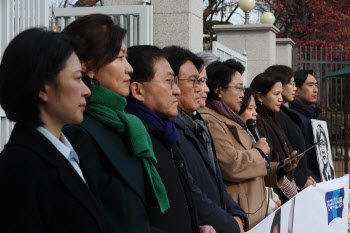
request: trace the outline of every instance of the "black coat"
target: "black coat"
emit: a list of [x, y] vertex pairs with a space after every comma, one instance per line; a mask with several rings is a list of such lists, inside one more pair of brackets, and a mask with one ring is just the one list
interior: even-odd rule
[[191, 185], [193, 196], [196, 206], [200, 225], [212, 225], [217, 233], [226, 233], [239, 232], [239, 226], [232, 216], [239, 216], [244, 219], [245, 224], [246, 222], [245, 230], [249, 229], [248, 220], [245, 213], [237, 204], [227, 192], [223, 180], [217, 160], [215, 155], [215, 171], [214, 171], [207, 153], [205, 149], [195, 135], [183, 121], [178, 117], [171, 118], [171, 119], [178, 130], [179, 136], [178, 145], [184, 157], [188, 170], [188, 175], [191, 182]]
[[[271, 162], [284, 162], [285, 159], [288, 158], [293, 151], [293, 149], [286, 136], [282, 129], [280, 128], [279, 121], [276, 117], [278, 118], [277, 113], [269, 111], [263, 106], [258, 113], [257, 120], [257, 124], [258, 130], [261, 136], [261, 137], [265, 137], [270, 148], [269, 158]], [[281, 200], [282, 204], [289, 200], [287, 198], [280, 189], [275, 188], [274, 190]], [[284, 175], [292, 182], [294, 178], [294, 170]]]
[[72, 125], [64, 127], [63, 131], [80, 157], [81, 167], [85, 168], [92, 178], [92, 182], [96, 186], [98, 196], [102, 202], [107, 222], [107, 229], [109, 233], [150, 233], [148, 212], [149, 210], [149, 184], [141, 161], [130, 153], [127, 141], [123, 141], [123, 136], [116, 133], [115, 130], [107, 126], [96, 120], [88, 114], [84, 114], [84, 121], [79, 125]]
[[195, 207], [193, 201], [192, 194], [187, 174], [186, 167], [181, 152], [176, 145], [172, 150], [167, 145], [166, 137], [165, 133], [157, 129], [137, 112], [127, 107], [126, 112], [136, 115], [143, 123], [150, 135], [153, 145], [153, 149], [157, 159], [155, 166], [166, 188], [170, 205], [170, 207], [163, 215], [158, 208], [151, 208], [150, 217], [151, 230], [153, 233], [158, 232], [188, 233], [193, 232], [199, 232], [199, 227]]
[[[305, 144], [305, 140], [301, 129], [302, 125], [301, 120], [298, 115], [298, 114], [291, 110], [282, 103], [280, 112], [278, 114], [280, 125], [285, 134], [293, 149], [293, 150], [297, 150], [298, 154], [302, 152], [306, 149]], [[308, 179], [307, 166], [307, 160], [306, 155], [300, 159], [297, 167], [294, 171], [294, 178], [295, 182], [300, 190], [304, 187]]]
[[[306, 148], [308, 148], [314, 144], [313, 129], [312, 131], [311, 119], [317, 119], [320, 113], [321, 113], [321, 109], [311, 105], [309, 106], [303, 104], [297, 100], [295, 100], [289, 103], [289, 105], [290, 109], [296, 112], [300, 118], [302, 123], [302, 127], [303, 133], [305, 140], [305, 144]], [[319, 167], [315, 148], [312, 149], [306, 153], [308, 170], [308, 174], [312, 176], [316, 182], [320, 182], [321, 180], [320, 171]]]
[[29, 128], [16, 124], [12, 133], [9, 141], [0, 155], [0, 233], [7, 233], [75, 233], [79, 232], [90, 233], [96, 233], [105, 232], [102, 206], [90, 190], [93, 186], [88, 175], [83, 173], [89, 187], [84, 182], [69, 162], [56, 148], [49, 140], [34, 128]]

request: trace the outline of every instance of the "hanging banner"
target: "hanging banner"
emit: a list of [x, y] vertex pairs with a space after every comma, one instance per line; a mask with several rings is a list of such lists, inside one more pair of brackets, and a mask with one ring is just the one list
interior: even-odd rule
[[311, 186], [304, 190], [286, 203], [280, 208], [271, 214], [269, 216], [248, 232], [251, 233], [301, 233], [305, 232], [310, 233], [321, 233], [348, 232], [348, 211], [349, 189], [349, 175], [344, 175], [346, 176], [326, 182], [318, 183], [316, 187]]

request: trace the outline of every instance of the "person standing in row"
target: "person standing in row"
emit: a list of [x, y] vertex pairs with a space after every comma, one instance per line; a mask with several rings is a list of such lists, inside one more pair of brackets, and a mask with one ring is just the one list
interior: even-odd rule
[[[289, 105], [290, 109], [297, 113], [301, 120], [302, 126], [302, 130], [305, 140], [305, 144], [306, 148], [311, 147], [314, 143], [314, 139], [312, 127], [311, 123], [311, 119], [317, 119], [320, 113], [321, 113], [321, 109], [313, 105], [316, 105], [318, 94], [318, 83], [314, 76], [312, 70], [300, 70], [295, 72], [294, 71], [294, 76], [296, 87], [297, 87], [296, 94], [294, 101], [290, 102]], [[306, 153], [308, 173], [317, 183], [321, 181], [320, 171], [319, 167], [315, 148], [314, 148], [307, 152]]]
[[179, 135], [178, 145], [183, 155], [188, 171], [188, 175], [193, 182], [191, 184], [193, 196], [197, 209], [198, 216], [200, 224], [210, 224], [218, 233], [243, 232], [243, 224], [246, 231], [249, 227], [248, 220], [244, 212], [226, 191], [226, 187], [223, 182], [220, 168], [217, 162], [215, 149], [208, 129], [202, 124], [198, 123], [198, 120], [204, 121], [199, 114], [194, 114], [200, 107], [201, 100], [203, 95], [204, 80], [200, 78], [200, 72], [203, 66], [203, 61], [190, 51], [177, 46], [170, 46], [163, 49], [167, 53], [167, 58], [176, 76], [178, 76], [178, 81], [181, 94], [177, 96], [178, 101], [179, 111], [178, 116], [171, 119], [178, 131]]
[[[261, 136], [266, 138], [271, 149], [269, 156], [270, 161], [280, 163], [285, 161], [289, 156], [296, 155], [297, 151], [293, 149], [283, 131], [280, 127], [277, 114], [280, 110], [283, 100], [282, 95], [283, 89], [281, 79], [279, 75], [274, 73], [261, 73], [254, 78], [250, 86], [258, 92], [255, 98], [257, 105], [257, 110], [258, 114], [257, 119], [257, 126]], [[284, 179], [281, 189], [274, 189], [283, 204], [297, 194], [299, 190], [295, 183], [293, 175], [294, 171], [285, 174], [288, 179]], [[297, 164], [293, 164], [293, 168], [296, 168]], [[297, 159], [303, 158], [301, 156]]]
[[170, 208], [163, 214], [156, 208], [151, 208], [150, 213], [150, 221], [152, 233], [174, 232], [175, 233], [215, 233], [214, 229], [210, 226], [199, 226], [197, 218], [196, 208], [193, 199], [188, 176], [182, 153], [177, 147], [178, 133], [176, 128], [169, 118], [178, 115], [178, 104], [177, 97], [181, 92], [177, 85], [178, 80], [165, 57], [166, 55], [164, 51], [154, 46], [146, 45], [141, 46], [134, 46], [128, 49], [128, 60], [135, 71], [131, 74], [131, 84], [126, 111], [136, 116], [142, 121], [151, 137], [154, 150], [158, 162], [155, 165], [166, 187], [170, 204]]
[[79, 164], [82, 155], [76, 153], [67, 139], [61, 131], [64, 124], [79, 124], [83, 119], [83, 114], [90, 91], [81, 78], [81, 66], [78, 58], [72, 47], [71, 42], [67, 37], [61, 34], [34, 28], [22, 32], [13, 39], [5, 50], [0, 67], [0, 103], [9, 120], [16, 122], [9, 141], [0, 155], [0, 232], [5, 233], [74, 233], [78, 232], [97, 233], [107, 232], [102, 207], [94, 191], [94, 185], [89, 175], [80, 169]]
[[[274, 73], [280, 76], [283, 88], [282, 95], [283, 99], [283, 103], [281, 105], [281, 109], [278, 113], [279, 121], [281, 127], [288, 139], [293, 149], [300, 153], [306, 150], [305, 141], [302, 131], [302, 123], [300, 118], [297, 113], [296, 113], [288, 107], [288, 103], [293, 101], [295, 97], [296, 89], [294, 78], [293, 76], [294, 74], [293, 70], [289, 67], [282, 65], [274, 65], [269, 67], [264, 71], [267, 73]], [[312, 176], [308, 175], [307, 168], [307, 158], [303, 157], [300, 161], [297, 167], [294, 172], [294, 178], [295, 182], [300, 190], [304, 189], [312, 185], [316, 186], [316, 183]]]
[[227, 191], [246, 213], [248, 217], [251, 228], [258, 224], [265, 217], [267, 206], [265, 190], [265, 184], [268, 185], [270, 178], [272, 186], [278, 187], [282, 184], [284, 172], [283, 169], [277, 170], [278, 163], [271, 163], [271, 178], [270, 177], [270, 170], [267, 168], [268, 164], [263, 158], [270, 153], [270, 148], [264, 137], [253, 144], [247, 132], [245, 122], [238, 115], [244, 95], [244, 88], [241, 74], [245, 71], [243, 65], [232, 58], [224, 62], [215, 62], [207, 67], [209, 93], [206, 108], [200, 110], [201, 115], [208, 123], [208, 127], [212, 135], [224, 181], [227, 186]]
[[130, 74], [134, 71], [127, 60], [127, 49], [123, 41], [126, 31], [115, 24], [109, 16], [100, 14], [94, 14], [79, 18], [65, 28], [62, 33], [71, 36], [75, 41], [74, 47], [82, 65], [84, 78], [90, 83], [91, 95], [87, 103], [84, 120], [81, 124], [68, 126], [64, 129], [74, 148], [81, 156], [81, 165], [91, 175], [93, 183], [97, 188], [97, 192], [102, 202], [107, 222], [108, 231], [112, 233], [120, 232], [127, 233], [150, 233], [148, 212], [151, 206], [158, 206], [163, 213], [169, 206], [165, 188], [153, 164], [156, 160], [152, 147], [150, 136], [142, 123], [137, 117], [125, 113], [124, 109], [127, 103], [125, 97], [129, 95]]

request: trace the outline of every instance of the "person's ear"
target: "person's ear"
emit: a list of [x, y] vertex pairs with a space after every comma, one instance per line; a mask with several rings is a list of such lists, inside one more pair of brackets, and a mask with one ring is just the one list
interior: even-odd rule
[[83, 62], [81, 63], [82, 69], [82, 70], [88, 77], [92, 79], [93, 78], [95, 77], [95, 73], [94, 71], [90, 71], [87, 73], [86, 73], [88, 65], [92, 62]]
[[48, 94], [53, 87], [51, 86], [54, 84], [47, 82], [49, 81], [44, 80], [43, 83], [40, 88], [39, 95], [39, 100], [41, 100], [43, 102], [47, 102], [49, 100], [49, 96]]
[[214, 91], [214, 92], [218, 97], [220, 100], [222, 98], [223, 90], [223, 88], [221, 87], [217, 87]]
[[141, 102], [143, 102], [145, 100], [144, 95], [144, 88], [142, 84], [143, 83], [136, 82], [132, 82], [130, 86], [130, 93], [131, 97], [132, 97], [137, 100]]
[[263, 101], [263, 94], [260, 92], [257, 93], [257, 98], [260, 103], [264, 102]]

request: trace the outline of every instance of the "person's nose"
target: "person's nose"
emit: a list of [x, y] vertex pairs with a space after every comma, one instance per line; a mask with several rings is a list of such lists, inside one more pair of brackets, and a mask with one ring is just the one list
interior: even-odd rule
[[126, 74], [130, 74], [133, 73], [133, 69], [129, 62], [126, 60], [125, 59], [126, 64], [125, 65], [125, 72]]
[[210, 90], [207, 85], [205, 81], [203, 85], [204, 87], [204, 93], [209, 93]]
[[82, 91], [82, 97], [86, 98], [90, 96], [91, 95], [91, 91], [81, 79]]
[[181, 91], [177, 84], [175, 84], [173, 86], [172, 93], [175, 97], [176, 96], [181, 94]]
[[279, 102], [283, 102], [283, 99], [282, 94], [280, 94], [278, 100]]
[[197, 84], [196, 84], [194, 88], [195, 92], [201, 92], [203, 89], [203, 85]]

